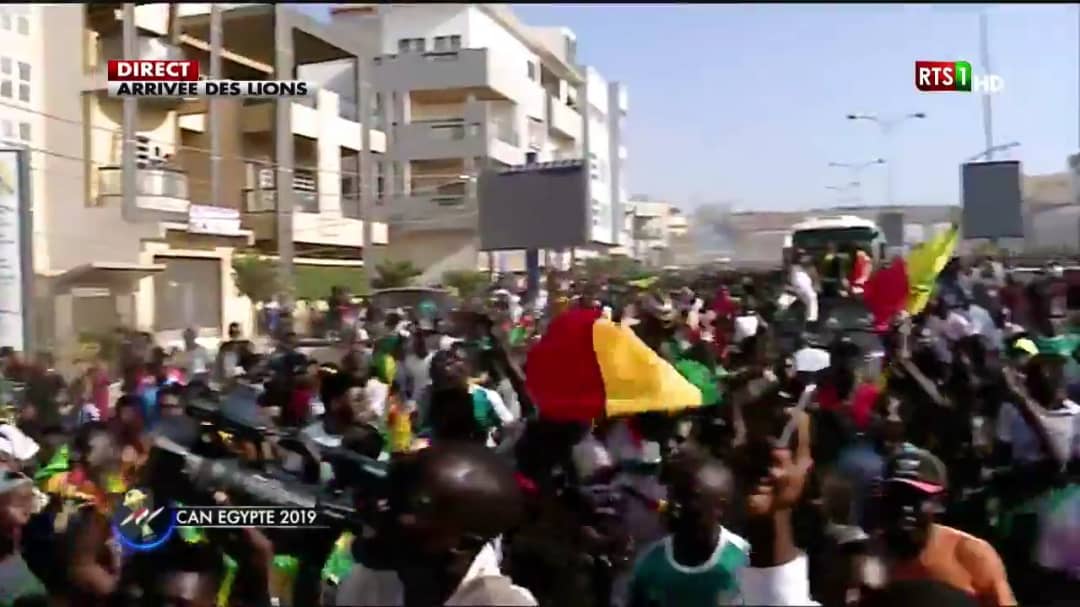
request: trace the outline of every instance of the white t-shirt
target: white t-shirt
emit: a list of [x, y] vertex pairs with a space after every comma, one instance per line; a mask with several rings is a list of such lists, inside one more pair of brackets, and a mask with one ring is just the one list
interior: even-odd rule
[[430, 363], [435, 353], [429, 353], [426, 357], [422, 358], [411, 352], [405, 355], [404, 365], [410, 381], [412, 385], [413, 394], [413, 398], [417, 398], [431, 382], [430, 373]]
[[788, 563], [774, 567], [764, 568], [744, 567], [738, 570], [739, 588], [745, 605], [810, 606], [820, 605], [811, 599], [808, 572], [808, 561], [805, 554], [801, 554]]
[[[1024, 462], [1034, 462], [1048, 457], [1043, 453], [1036, 436], [1015, 406], [1010, 403], [1003, 403], [998, 414], [995, 433], [998, 440], [1012, 445], [1012, 459]], [[1050, 439], [1059, 453], [1065, 453], [1071, 458], [1080, 458], [1080, 405], [1067, 399], [1061, 408], [1036, 412], [1042, 420]]]
[[806, 320], [809, 322], [817, 322], [818, 308], [817, 294], [814, 287], [813, 281], [808, 272], [803, 268], [797, 265], [792, 267], [789, 277], [790, 284], [796, 295], [806, 308]]

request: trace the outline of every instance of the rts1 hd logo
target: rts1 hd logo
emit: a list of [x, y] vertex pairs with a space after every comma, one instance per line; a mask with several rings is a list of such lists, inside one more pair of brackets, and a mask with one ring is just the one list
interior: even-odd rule
[[946, 91], [996, 93], [1004, 91], [1004, 81], [1001, 76], [989, 74], [981, 75], [974, 74], [970, 63], [966, 61], [915, 61], [915, 84], [917, 89], [924, 92], [933, 92]]

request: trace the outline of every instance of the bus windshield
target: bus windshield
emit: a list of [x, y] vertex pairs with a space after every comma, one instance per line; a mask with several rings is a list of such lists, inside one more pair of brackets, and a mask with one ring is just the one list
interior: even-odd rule
[[831, 242], [840, 247], [850, 243], [858, 244], [868, 248], [877, 236], [877, 231], [869, 227], [850, 227], [846, 228], [828, 228], [796, 231], [792, 236], [792, 247], [808, 251], [817, 251], [825, 249], [826, 245]]

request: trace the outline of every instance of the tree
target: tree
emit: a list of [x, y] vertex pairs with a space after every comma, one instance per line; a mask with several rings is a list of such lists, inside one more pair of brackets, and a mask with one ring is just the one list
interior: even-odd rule
[[275, 262], [267, 258], [254, 254], [240, 254], [233, 257], [234, 282], [239, 292], [250, 299], [254, 303], [264, 303], [273, 299], [280, 290], [280, 279]]
[[484, 291], [490, 284], [490, 280], [488, 272], [464, 270], [456, 270], [454, 271], [449, 271], [443, 274], [443, 283], [445, 286], [456, 290], [458, 295], [461, 299], [465, 300], [482, 295]]
[[375, 266], [377, 275], [373, 281], [373, 287], [377, 289], [397, 288], [409, 286], [414, 278], [422, 274], [421, 270], [413, 265], [411, 261], [403, 261], [399, 262], [391, 261], [386, 261]]
[[611, 282], [620, 283], [649, 275], [637, 260], [628, 257], [618, 256], [605, 256], [584, 259], [581, 265], [582, 272], [588, 280], [595, 282]]

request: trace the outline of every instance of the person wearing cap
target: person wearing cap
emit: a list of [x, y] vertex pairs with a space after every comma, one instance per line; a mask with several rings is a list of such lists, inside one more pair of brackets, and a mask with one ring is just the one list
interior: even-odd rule
[[1008, 470], [1002, 479], [1008, 488], [1003, 492], [1007, 540], [1005, 553], [1011, 565], [1022, 574], [1020, 581], [1021, 593], [1028, 588], [1041, 589], [1047, 577], [1075, 576], [1067, 553], [1076, 548], [1061, 548], [1076, 545], [1070, 534], [1054, 535], [1050, 521], [1061, 498], [1067, 496], [1068, 487], [1059, 491], [1060, 480], [1080, 465], [1080, 406], [1068, 397], [1065, 389], [1064, 366], [1077, 350], [1078, 339], [1071, 334], [1052, 337], [1037, 337], [1032, 339], [1036, 352], [1026, 364], [1023, 376], [1011, 369], [1006, 375], [1013, 400], [1002, 404], [996, 423], [997, 462]]
[[906, 445], [887, 461], [884, 477], [881, 518], [889, 583], [916, 580], [935, 580], [952, 586], [974, 597], [985, 607], [997, 607], [1017, 604], [1008, 580], [1002, 559], [989, 543], [957, 529], [937, 523], [936, 519], [944, 510], [944, 499], [948, 485], [946, 468], [942, 461], [928, 451]]

